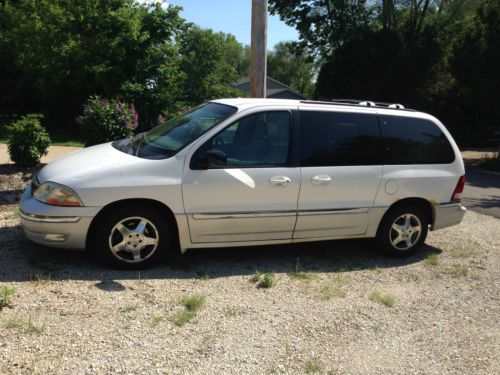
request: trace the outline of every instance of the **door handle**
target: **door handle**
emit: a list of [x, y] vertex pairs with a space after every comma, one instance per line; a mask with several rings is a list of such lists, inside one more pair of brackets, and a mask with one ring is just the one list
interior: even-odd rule
[[312, 184], [320, 186], [323, 185], [328, 185], [331, 181], [332, 180], [330, 176], [326, 175], [317, 175], [312, 178]]
[[291, 180], [289, 177], [283, 176], [275, 176], [270, 179], [271, 184], [275, 186], [286, 186], [290, 184]]

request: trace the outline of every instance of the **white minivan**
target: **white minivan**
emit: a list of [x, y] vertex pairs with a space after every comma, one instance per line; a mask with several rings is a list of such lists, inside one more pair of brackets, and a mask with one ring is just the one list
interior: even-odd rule
[[94, 250], [115, 267], [143, 268], [157, 261], [170, 250], [210, 247], [228, 247], [352, 238], [376, 238], [378, 246], [384, 253], [399, 257], [411, 255], [424, 243], [428, 232], [460, 223], [466, 210], [459, 202], [465, 181], [464, 166], [458, 147], [445, 127], [433, 116], [404, 108], [400, 105], [342, 100], [329, 102], [259, 99], [226, 99], [211, 101], [136, 137], [90, 147], [63, 157], [47, 165], [38, 172], [23, 196], [20, 205], [21, 224], [30, 240], [47, 246]]

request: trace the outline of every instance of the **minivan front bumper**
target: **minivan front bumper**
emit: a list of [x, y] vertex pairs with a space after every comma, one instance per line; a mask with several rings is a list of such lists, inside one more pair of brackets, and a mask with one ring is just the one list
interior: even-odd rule
[[99, 207], [64, 207], [48, 205], [41, 202], [33, 198], [31, 192], [31, 187], [28, 187], [21, 198], [20, 205], [20, 222], [27, 237], [34, 242], [47, 246], [54, 247], [78, 249], [85, 249], [88, 230], [93, 219], [99, 211]]
[[434, 206], [434, 225], [432, 226], [432, 230], [436, 230], [459, 224], [462, 220], [466, 212], [466, 208], [457, 202], [452, 202], [448, 203], [440, 204]]

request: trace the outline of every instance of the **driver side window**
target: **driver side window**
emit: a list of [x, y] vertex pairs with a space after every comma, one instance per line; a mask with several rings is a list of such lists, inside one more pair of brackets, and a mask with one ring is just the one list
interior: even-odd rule
[[272, 111], [254, 114], [240, 119], [220, 132], [200, 148], [206, 150], [214, 149], [223, 152], [227, 158], [226, 167], [280, 166], [288, 165], [289, 152], [291, 116], [289, 112], [285, 111]]

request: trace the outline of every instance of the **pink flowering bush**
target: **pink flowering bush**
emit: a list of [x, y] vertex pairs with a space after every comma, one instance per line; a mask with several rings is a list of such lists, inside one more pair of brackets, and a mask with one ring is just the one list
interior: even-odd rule
[[83, 115], [76, 118], [76, 122], [80, 124], [86, 147], [133, 136], [135, 130], [138, 126], [138, 114], [133, 103], [130, 104], [121, 102], [119, 99], [114, 100], [110, 100], [96, 96], [91, 96], [85, 105]]

